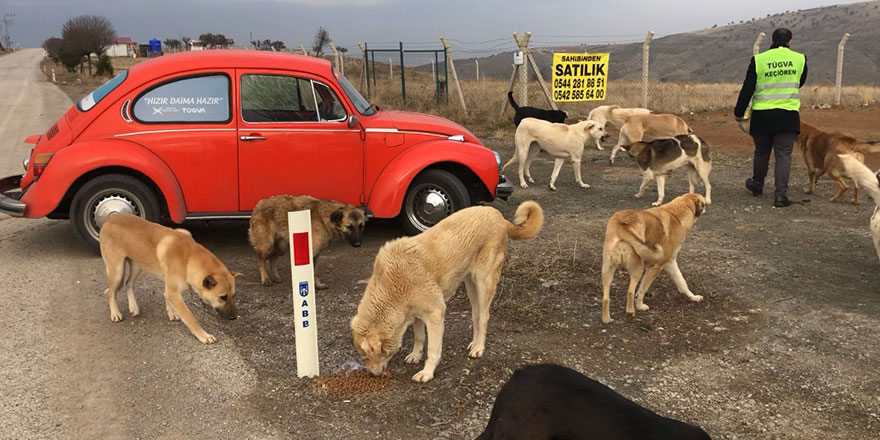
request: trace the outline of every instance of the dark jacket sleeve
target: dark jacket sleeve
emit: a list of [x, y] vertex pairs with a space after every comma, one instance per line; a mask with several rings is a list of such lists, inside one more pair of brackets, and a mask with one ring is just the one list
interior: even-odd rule
[[[755, 90], [757, 77], [756, 73], [755, 58], [752, 57], [745, 77], [734, 112], [735, 117], [743, 117], [747, 108]], [[802, 81], [804, 80], [806, 73], [806, 69], [802, 77]]]
[[805, 57], [804, 55], [804, 65], [802, 74], [800, 79], [800, 83], [799, 87], [801, 87], [805, 84], [807, 77], [808, 72], [806, 55]]

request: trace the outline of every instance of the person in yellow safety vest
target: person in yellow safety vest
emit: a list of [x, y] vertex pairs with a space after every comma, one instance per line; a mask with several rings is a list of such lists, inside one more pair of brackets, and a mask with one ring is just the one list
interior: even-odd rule
[[770, 49], [752, 57], [734, 112], [737, 121], [742, 121], [749, 104], [752, 101], [752, 112], [750, 120], [750, 132], [755, 144], [752, 177], [746, 180], [745, 188], [757, 197], [763, 193], [764, 180], [768, 171], [771, 149], [775, 154], [775, 207], [786, 207], [791, 205], [788, 195], [788, 186], [791, 164], [791, 157], [794, 143], [800, 130], [799, 108], [800, 104], [798, 89], [805, 83], [807, 76], [806, 56], [789, 48], [792, 38], [791, 30], [780, 28], [773, 31]]

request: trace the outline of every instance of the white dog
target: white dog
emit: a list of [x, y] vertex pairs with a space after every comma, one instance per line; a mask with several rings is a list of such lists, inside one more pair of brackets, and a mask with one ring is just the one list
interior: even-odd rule
[[[625, 124], [628, 118], [635, 115], [650, 114], [651, 110], [644, 108], [621, 108], [617, 105], [605, 105], [594, 108], [589, 114], [588, 119], [599, 123], [604, 128], [609, 121], [617, 131]], [[597, 149], [603, 150], [601, 144], [596, 140]]]
[[860, 187], [868, 193], [875, 202], [875, 208], [871, 217], [869, 226], [870, 230], [878, 257], [880, 260], [880, 171], [874, 173], [865, 165], [850, 154], [840, 154], [838, 156], [843, 164], [846, 174], [854, 181], [856, 186]]
[[503, 169], [515, 162], [519, 162], [518, 172], [521, 188], [528, 188], [524, 175], [528, 178], [529, 183], [535, 183], [530, 174], [530, 165], [542, 148], [555, 158], [555, 162], [549, 185], [551, 190], [556, 190], [555, 183], [562, 165], [565, 159], [571, 159], [577, 183], [583, 188], [589, 188], [589, 185], [584, 183], [581, 176], [580, 164], [586, 141], [590, 139], [602, 140], [607, 136], [602, 125], [592, 120], [586, 120], [570, 125], [549, 122], [533, 118], [524, 118], [517, 128], [515, 135], [515, 153], [509, 162], [504, 165]]

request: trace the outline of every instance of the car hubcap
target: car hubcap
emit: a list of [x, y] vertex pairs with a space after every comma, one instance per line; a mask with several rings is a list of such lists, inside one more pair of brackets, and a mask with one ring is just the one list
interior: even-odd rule
[[412, 202], [407, 205], [407, 214], [411, 222], [420, 229], [424, 230], [434, 225], [452, 213], [452, 205], [447, 194], [439, 187], [432, 185], [427, 185], [416, 189]]
[[142, 211], [139, 206], [135, 197], [130, 192], [119, 190], [113, 190], [104, 192], [97, 194], [89, 201], [86, 222], [90, 234], [96, 239], [98, 239], [100, 229], [113, 214], [131, 214], [143, 217]]

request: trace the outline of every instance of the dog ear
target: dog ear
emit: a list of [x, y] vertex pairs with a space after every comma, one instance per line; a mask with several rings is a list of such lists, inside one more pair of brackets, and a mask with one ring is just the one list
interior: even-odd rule
[[230, 270], [230, 274], [234, 277], [232, 278], [236, 278], [242, 276], [244, 275], [240, 272], [231, 272]]
[[695, 197], [693, 198], [694, 202], [694, 207], [695, 211], [694, 213], [695, 217], [700, 217], [704, 210], [704, 205], [702, 199], [699, 197]]
[[619, 109], [621, 107], [618, 105], [609, 105], [609, 110]]
[[330, 221], [338, 225], [342, 222], [344, 216], [343, 209], [340, 208], [332, 213], [330, 216]]
[[204, 288], [210, 289], [216, 286], [218, 284], [215, 280], [212, 275], [209, 275], [204, 278], [203, 283], [202, 282]]

